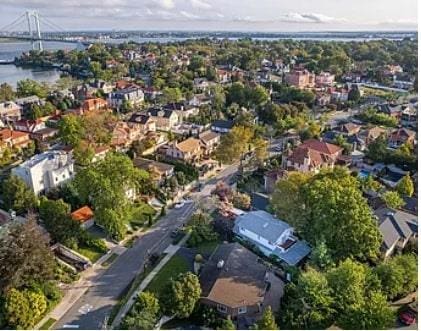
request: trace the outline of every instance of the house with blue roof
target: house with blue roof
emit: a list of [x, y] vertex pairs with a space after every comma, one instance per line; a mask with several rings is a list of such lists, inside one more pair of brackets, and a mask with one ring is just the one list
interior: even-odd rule
[[298, 265], [311, 251], [310, 245], [294, 236], [294, 229], [287, 223], [262, 210], [258, 210], [243, 214], [236, 218], [233, 230], [237, 237], [255, 245], [264, 255], [269, 256], [274, 255], [289, 265]]

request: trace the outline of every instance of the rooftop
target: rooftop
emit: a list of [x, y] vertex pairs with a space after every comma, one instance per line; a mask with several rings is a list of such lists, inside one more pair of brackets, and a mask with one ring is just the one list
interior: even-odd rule
[[83, 223], [93, 218], [94, 216], [94, 214], [92, 210], [88, 206], [84, 206], [71, 213], [71, 215], [72, 219], [81, 223]]
[[[204, 266], [200, 275], [200, 281], [202, 289], [202, 296], [207, 298], [215, 302], [220, 303], [233, 308], [257, 304], [263, 301], [266, 290], [266, 284], [265, 280], [266, 274], [266, 267], [258, 262], [258, 258], [256, 255], [237, 243], [232, 243], [228, 244], [221, 244], [214, 253], [211, 258]], [[220, 261], [224, 261], [222, 267], [217, 267], [221, 265]]]

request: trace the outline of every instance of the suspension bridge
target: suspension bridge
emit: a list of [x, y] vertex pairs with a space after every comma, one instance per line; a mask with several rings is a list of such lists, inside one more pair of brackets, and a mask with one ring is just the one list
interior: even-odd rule
[[43, 50], [43, 41], [51, 41], [73, 43], [91, 44], [91, 41], [75, 39], [69, 36], [67, 31], [41, 14], [36, 10], [28, 10], [11, 22], [0, 28], [0, 38], [5, 39], [24, 40], [31, 41], [33, 50]]

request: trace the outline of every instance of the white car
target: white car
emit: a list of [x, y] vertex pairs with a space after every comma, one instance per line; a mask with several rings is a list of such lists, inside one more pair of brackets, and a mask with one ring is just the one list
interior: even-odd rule
[[177, 209], [178, 209], [182, 208], [185, 204], [185, 202], [183, 201], [178, 203], [175, 205], [176, 210]]

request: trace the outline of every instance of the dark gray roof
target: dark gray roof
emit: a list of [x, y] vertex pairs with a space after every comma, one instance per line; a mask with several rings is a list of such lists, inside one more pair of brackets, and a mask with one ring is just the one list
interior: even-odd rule
[[404, 197], [405, 205], [401, 208], [404, 210], [412, 214], [417, 215], [418, 207], [418, 199], [415, 197]]
[[152, 116], [158, 117], [158, 116], [166, 118], [168, 118], [172, 115], [173, 111], [174, 110], [167, 109], [155, 108], [151, 108], [149, 109], [148, 110], [148, 114]]
[[212, 127], [216, 127], [230, 129], [234, 126], [234, 122], [230, 120], [217, 120], [212, 123]]
[[262, 210], [266, 211], [269, 205], [269, 200], [268, 196], [265, 195], [260, 193], [255, 193], [255, 192], [251, 194], [251, 204], [253, 209], [256, 210]]
[[235, 228], [239, 228], [241, 227], [246, 229], [266, 239], [270, 242], [276, 242], [279, 238], [287, 229], [291, 228], [289, 224], [276, 218], [270, 214], [261, 210], [246, 213], [242, 215], [238, 216], [235, 222]]
[[379, 229], [383, 236], [384, 244], [389, 248], [395, 243], [397, 239], [402, 238], [408, 238], [414, 234], [416, 234], [418, 230], [418, 220], [417, 216], [411, 214], [403, 211], [389, 208], [380, 208], [375, 211], [375, 214], [378, 218], [379, 225]]
[[[264, 265], [258, 262], [258, 256], [253, 253], [238, 243], [220, 244], [211, 257], [204, 266], [200, 274], [200, 281], [202, 289], [202, 296], [205, 297], [209, 295], [217, 279], [221, 278], [229, 278], [233, 279], [233, 283], [245, 283], [251, 286], [256, 286], [264, 290], [266, 286], [265, 282], [266, 268]], [[217, 267], [218, 262], [223, 260], [224, 264], [222, 268]], [[227, 293], [225, 294], [229, 296], [231, 294]]]
[[281, 251], [278, 247], [274, 250], [274, 254], [276, 255], [285, 262], [290, 265], [296, 265], [308, 255], [311, 251], [311, 249], [307, 243], [303, 241], [298, 240], [290, 247], [284, 252]]
[[150, 118], [150, 116], [148, 115], [136, 113], [130, 117], [129, 122], [132, 122], [142, 124], [146, 124]]

